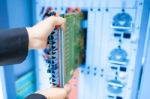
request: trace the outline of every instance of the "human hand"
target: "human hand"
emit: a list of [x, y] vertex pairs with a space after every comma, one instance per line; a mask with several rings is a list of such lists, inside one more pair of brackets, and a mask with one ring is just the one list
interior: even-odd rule
[[67, 85], [63, 88], [49, 88], [45, 90], [41, 90], [35, 93], [37, 93], [43, 95], [48, 99], [67, 99], [68, 95], [70, 91], [70, 89]]
[[64, 31], [65, 29], [65, 19], [61, 17], [57, 16], [53, 16], [49, 17], [38, 23], [32, 27], [27, 28], [29, 39], [29, 48], [32, 49], [39, 49], [46, 48], [47, 46], [47, 41], [48, 37], [55, 27], [56, 25], [60, 25]]

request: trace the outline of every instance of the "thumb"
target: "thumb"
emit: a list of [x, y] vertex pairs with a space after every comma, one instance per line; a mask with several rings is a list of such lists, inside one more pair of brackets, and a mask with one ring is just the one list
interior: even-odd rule
[[61, 26], [62, 30], [65, 31], [65, 27], [66, 19], [59, 16], [50, 16], [52, 17], [48, 17], [47, 20], [49, 20], [51, 24], [51, 25], [53, 28], [58, 25]]
[[65, 23], [66, 19], [63, 18], [59, 16], [52, 16], [47, 18], [44, 20], [49, 20], [46, 22], [50, 22], [50, 24], [54, 26], [59, 25], [61, 25]]
[[69, 92], [70, 94], [71, 88], [68, 86], [70, 85], [65, 85], [64, 88], [68, 96]]
[[69, 99], [69, 96], [68, 96], [71, 90], [71, 88], [67, 85], [65, 85], [64, 88], [66, 94], [64, 98], [65, 99]]

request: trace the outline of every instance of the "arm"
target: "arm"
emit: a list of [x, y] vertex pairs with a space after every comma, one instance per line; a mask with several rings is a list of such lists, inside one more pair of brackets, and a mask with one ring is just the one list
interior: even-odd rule
[[[29, 48], [33, 49], [37, 49], [46, 48], [47, 46], [47, 41], [48, 37], [55, 27], [57, 25], [61, 25], [63, 30], [65, 29], [64, 27], [65, 21], [66, 20], [60, 17], [56, 17], [52, 16], [40, 22], [34, 26], [30, 28], [27, 28], [27, 29], [29, 36]], [[66, 99], [68, 94], [70, 90], [68, 86], [65, 86], [65, 88], [49, 88], [45, 90], [41, 90], [33, 94], [29, 95], [29, 96], [25, 98], [28, 99]]]
[[19, 29], [13, 29], [0, 31], [0, 65], [5, 65], [17, 63], [20, 63], [26, 58], [28, 50], [28, 43], [29, 41], [27, 31], [25, 28], [19, 28], [21, 29], [17, 28]]
[[60, 25], [64, 26], [65, 21], [66, 20], [60, 17], [56, 17], [52, 16], [53, 17], [48, 17], [48, 18], [40, 22], [34, 26], [29, 28], [22, 28], [6, 30], [0, 31], [0, 66], [3, 65], [7, 65], [21, 63], [26, 58], [28, 51], [28, 49], [37, 49], [46, 48], [47, 44], [47, 39], [50, 34], [56, 25]]
[[[48, 18], [40, 22], [34, 26], [33, 27], [16, 29], [12, 29], [8, 30], [0, 31], [0, 65], [4, 65], [20, 63], [25, 59], [27, 55], [28, 49], [38, 49], [45, 48], [47, 45], [47, 39], [50, 34], [56, 25], [61, 25], [64, 30], [64, 27], [65, 19], [64, 19], [60, 17], [56, 17], [52, 16], [53, 17], [48, 17]], [[47, 88], [49, 89], [39, 91], [26, 97], [26, 99], [65, 99], [68, 94], [69, 90], [69, 89], [65, 87], [66, 88]]]

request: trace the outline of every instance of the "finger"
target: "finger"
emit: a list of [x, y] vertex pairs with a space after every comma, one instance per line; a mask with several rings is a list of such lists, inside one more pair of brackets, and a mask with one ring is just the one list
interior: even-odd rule
[[[54, 95], [49, 96], [52, 97], [48, 99], [66, 99], [67, 95], [67, 93], [65, 89], [63, 88], [53, 88], [50, 90], [54, 91], [53, 94]], [[50, 93], [52, 94], [52, 92]], [[56, 93], [54, 93], [54, 92], [55, 92]]]
[[65, 85], [64, 88], [68, 96], [69, 92], [70, 94], [71, 88], [68, 86], [70, 85]]
[[59, 14], [60, 13], [56, 12], [56, 16], [59, 16]]
[[[61, 29], [65, 32], [66, 28], [65, 27], [66, 19], [64, 17], [65, 23], [64, 21], [61, 25]], [[58, 12], [56, 12], [56, 17], [60, 17]]]
[[66, 20], [63, 18], [59, 16], [58, 17], [54, 16], [51, 16], [50, 19], [51, 20], [53, 25], [56, 26], [56, 25], [60, 25], [64, 24]]
[[58, 88], [56, 86], [52, 85], [51, 88]]
[[70, 87], [67, 85], [65, 85], [64, 88], [55, 88], [59, 90], [59, 92], [58, 90], [59, 94], [57, 98], [60, 99], [68, 99], [68, 95], [70, 91]]
[[71, 91], [71, 87], [70, 89], [69, 85], [65, 85], [64, 88], [64, 89], [66, 92], [66, 97], [65, 95], [64, 99], [69, 99], [69, 96], [68, 96]]
[[66, 29], [66, 18], [65, 21], [61, 26], [62, 29], [65, 33]]

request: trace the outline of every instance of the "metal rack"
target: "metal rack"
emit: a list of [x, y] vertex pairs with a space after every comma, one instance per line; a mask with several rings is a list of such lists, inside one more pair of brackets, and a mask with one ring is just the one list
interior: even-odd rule
[[[51, 0], [45, 0], [41, 1], [37, 0], [36, 11], [36, 21], [40, 21], [45, 10], [50, 7], [60, 13], [65, 13], [66, 8], [78, 7], [87, 12], [87, 22], [86, 20], [87, 26], [86, 61], [84, 65], [79, 66], [78, 87], [78, 99], [137, 99], [138, 87], [140, 86], [139, 81], [141, 73], [140, 74], [141, 69], [144, 47], [145, 42], [144, 40], [146, 36], [146, 32], [141, 32], [145, 29], [142, 22], [143, 21], [147, 22], [147, 20], [143, 20], [143, 17], [147, 14], [144, 12], [145, 6], [145, 1], [141, 0], [116, 0], [112, 2], [111, 0], [82, 0], [76, 1], [78, 0], [59, 0], [55, 1]], [[37, 71], [41, 70], [37, 74], [39, 88], [42, 88], [50, 86], [48, 82], [44, 82], [47, 78], [47, 74], [45, 73], [46, 69], [46, 65], [43, 60], [41, 56], [42, 51], [39, 51], [39, 55], [38, 57], [40, 61], [37, 61], [38, 66]], [[45, 77], [43, 78], [40, 77]]]

